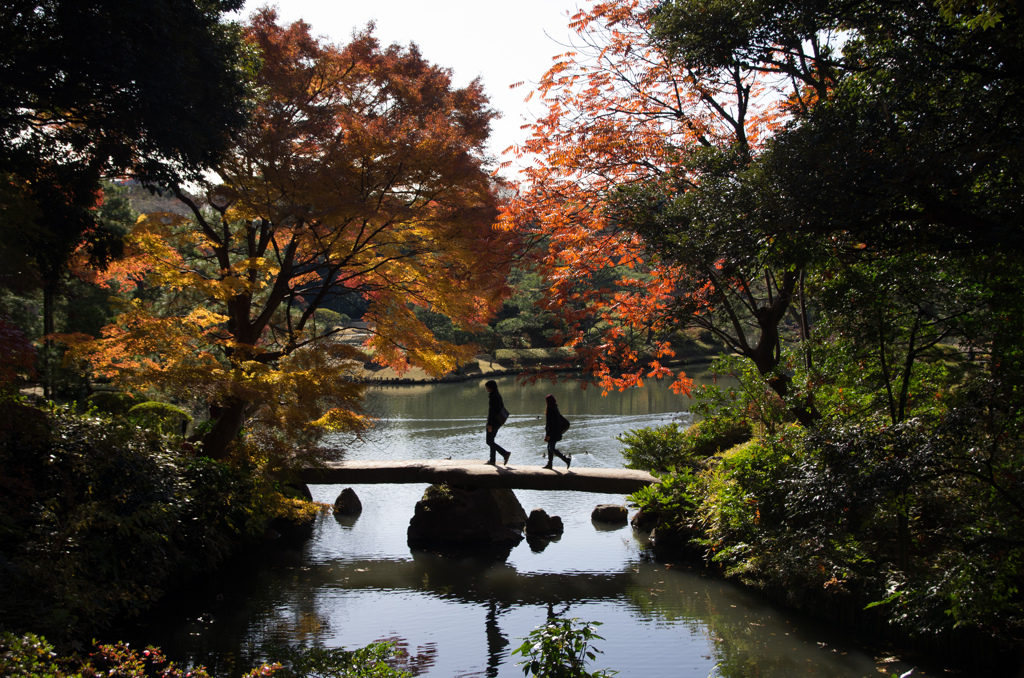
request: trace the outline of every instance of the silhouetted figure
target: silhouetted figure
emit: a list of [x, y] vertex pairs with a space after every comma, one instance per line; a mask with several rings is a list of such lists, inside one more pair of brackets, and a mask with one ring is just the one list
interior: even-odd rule
[[498, 430], [508, 417], [508, 413], [504, 406], [502, 397], [499, 392], [495, 381], [489, 380], [485, 384], [489, 399], [488, 412], [486, 426], [486, 440], [490, 454], [488, 464], [496, 465], [496, 452], [500, 452], [503, 458], [503, 462], [506, 466], [511, 453], [495, 442], [495, 437]]
[[569, 427], [569, 422], [560, 412], [554, 396], [549, 394], [546, 398], [546, 410], [545, 439], [547, 443], [548, 461], [544, 468], [551, 470], [554, 456], [557, 456], [566, 463], [567, 469], [571, 464], [571, 456], [562, 454], [556, 447], [556, 443], [561, 440], [564, 433]]

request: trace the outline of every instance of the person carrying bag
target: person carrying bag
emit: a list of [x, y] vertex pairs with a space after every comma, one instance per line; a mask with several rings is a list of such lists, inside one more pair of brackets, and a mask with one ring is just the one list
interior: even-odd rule
[[485, 384], [489, 400], [486, 427], [486, 442], [489, 448], [489, 465], [496, 465], [496, 452], [500, 452], [503, 458], [503, 462], [506, 467], [511, 453], [495, 442], [495, 437], [498, 430], [508, 419], [509, 414], [503, 403], [503, 399], [499, 392], [495, 380], [489, 380]]
[[566, 468], [571, 467], [571, 455], [563, 455], [556, 447], [556, 443], [561, 440], [570, 426], [570, 422], [560, 413], [555, 397], [549, 394], [545, 399], [546, 403], [545, 418], [545, 440], [547, 444], [548, 461], [544, 469], [552, 469], [553, 459], [555, 455], [566, 463]]

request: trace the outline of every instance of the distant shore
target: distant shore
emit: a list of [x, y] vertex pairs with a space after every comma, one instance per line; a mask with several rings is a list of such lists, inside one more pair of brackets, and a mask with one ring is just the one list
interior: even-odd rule
[[[401, 374], [392, 368], [375, 366], [367, 362], [362, 371], [362, 379], [367, 383], [375, 385], [402, 385], [432, 383], [462, 382], [506, 376], [516, 376], [529, 371], [549, 371], [568, 374], [583, 372], [580, 368], [560, 362], [547, 363], [543, 361], [530, 360], [500, 359], [490, 354], [480, 354], [456, 371], [439, 377], [432, 376], [422, 369], [415, 367]], [[668, 367], [674, 368], [692, 365], [706, 364], [715, 358], [718, 353], [697, 349], [692, 351], [680, 352], [676, 358], [662, 363]]]

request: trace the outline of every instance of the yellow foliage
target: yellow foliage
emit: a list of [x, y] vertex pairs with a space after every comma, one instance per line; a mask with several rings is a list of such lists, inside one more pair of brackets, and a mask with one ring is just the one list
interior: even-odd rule
[[[374, 360], [401, 369], [414, 363], [437, 375], [456, 369], [475, 351], [437, 340], [409, 308], [412, 303], [446, 314], [462, 329], [483, 325], [499, 306], [515, 241], [511, 232], [494, 228], [498, 194], [482, 159], [492, 113], [478, 83], [456, 90], [447, 71], [428, 65], [415, 50], [382, 50], [369, 31], [355, 36], [349, 46], [326, 45], [309, 35], [307, 24], [279, 27], [272, 9], [254, 14], [246, 37], [267, 56], [257, 84], [261, 95], [250, 126], [216, 169], [224, 184], [208, 188], [205, 202], [181, 197], [192, 208], [190, 217], [160, 212], [141, 216], [128, 239], [135, 263], [127, 279], [145, 289], [145, 300], [130, 301], [99, 339], [77, 342], [73, 355], [128, 388], [160, 390], [219, 412], [208, 453], [220, 457], [243, 425], [247, 440], [270, 457], [266, 464], [306, 464], [324, 431], [357, 433], [370, 424], [362, 411], [362, 387], [355, 372], [368, 359], [360, 350], [335, 341], [330, 329], [314, 323], [316, 311], [332, 300], [350, 296], [369, 303]], [[278, 114], [283, 105], [298, 112], [285, 121]], [[385, 106], [395, 115], [366, 115]]]

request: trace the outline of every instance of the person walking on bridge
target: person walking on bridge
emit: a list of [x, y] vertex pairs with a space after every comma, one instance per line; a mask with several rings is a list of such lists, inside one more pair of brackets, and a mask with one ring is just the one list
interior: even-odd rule
[[486, 440], [490, 453], [488, 464], [496, 466], [496, 452], [500, 452], [503, 458], [504, 465], [507, 465], [511, 453], [495, 442], [495, 437], [498, 430], [505, 422], [510, 414], [504, 406], [502, 397], [494, 380], [489, 380], [485, 384], [489, 399], [488, 412], [486, 426]]
[[545, 439], [547, 443], [548, 461], [544, 469], [552, 469], [553, 459], [555, 455], [566, 463], [567, 470], [571, 464], [571, 455], [565, 455], [556, 449], [556, 443], [561, 440], [564, 433], [568, 430], [570, 423], [560, 412], [555, 397], [549, 394], [546, 398], [546, 412]]

